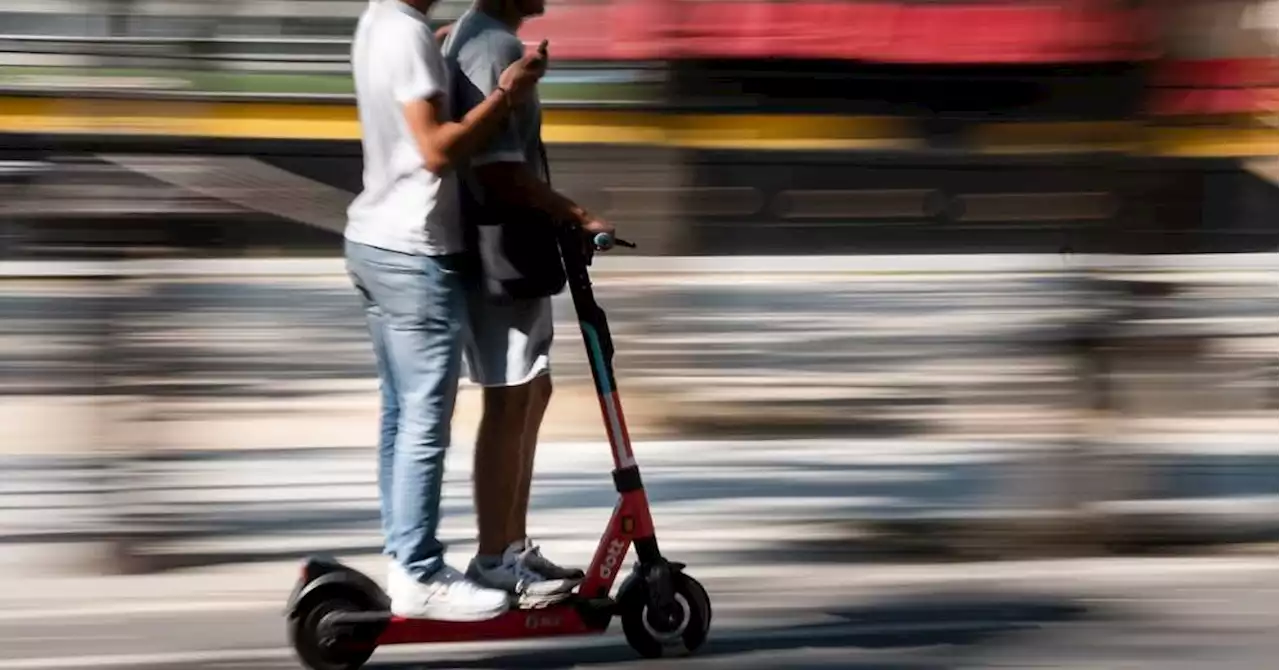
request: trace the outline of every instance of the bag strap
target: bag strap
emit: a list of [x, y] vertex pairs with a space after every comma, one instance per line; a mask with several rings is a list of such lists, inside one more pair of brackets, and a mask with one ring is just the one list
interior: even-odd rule
[[542, 165], [548, 186], [551, 187], [551, 172], [550, 172], [546, 149], [540, 136], [538, 139], [538, 148]]

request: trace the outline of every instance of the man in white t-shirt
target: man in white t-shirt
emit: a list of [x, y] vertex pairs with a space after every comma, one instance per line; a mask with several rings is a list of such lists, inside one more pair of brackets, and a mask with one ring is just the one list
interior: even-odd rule
[[530, 95], [545, 70], [545, 58], [533, 52], [503, 70], [499, 87], [457, 121], [453, 120], [448, 71], [425, 14], [435, 0], [372, 0], [358, 22], [352, 46], [352, 64], [364, 150], [363, 190], [349, 207], [345, 238], [346, 267], [363, 303], [377, 363], [382, 402], [378, 473], [385, 552], [392, 560], [386, 587], [394, 615], [469, 622], [498, 616], [510, 606], [507, 592], [481, 587], [443, 562], [444, 548], [436, 537], [444, 459], [460, 374], [461, 338], [466, 311], [462, 273], [463, 245], [456, 166], [477, 151], [501, 127], [512, 107]]

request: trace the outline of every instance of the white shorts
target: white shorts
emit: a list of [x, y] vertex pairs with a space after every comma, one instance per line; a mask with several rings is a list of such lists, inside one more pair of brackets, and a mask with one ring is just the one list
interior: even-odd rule
[[464, 347], [464, 360], [469, 378], [475, 384], [486, 387], [523, 385], [550, 371], [550, 356], [554, 330], [552, 306], [550, 298], [517, 301], [507, 304], [497, 304], [487, 300], [477, 291], [469, 291], [467, 301], [468, 325]]

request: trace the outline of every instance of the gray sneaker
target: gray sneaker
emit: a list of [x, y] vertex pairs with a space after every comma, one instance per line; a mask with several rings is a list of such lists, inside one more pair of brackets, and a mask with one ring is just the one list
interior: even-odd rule
[[585, 574], [582, 570], [561, 567], [544, 557], [541, 553], [539, 547], [526, 538], [524, 542], [519, 545], [520, 560], [530, 569], [550, 579], [573, 581], [575, 587], [585, 579]]
[[[499, 565], [482, 566], [477, 559], [473, 559], [467, 569], [467, 577], [480, 585], [493, 589], [500, 589], [516, 596], [518, 606], [525, 608], [541, 607], [565, 600], [582, 580], [582, 573], [559, 568], [541, 556], [535, 547], [530, 547], [527, 542], [513, 543], [505, 552]], [[551, 576], [533, 568], [535, 564], [552, 567], [555, 571]]]

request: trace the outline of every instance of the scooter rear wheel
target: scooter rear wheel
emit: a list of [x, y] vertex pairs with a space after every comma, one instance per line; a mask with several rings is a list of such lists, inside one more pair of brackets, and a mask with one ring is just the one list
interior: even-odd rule
[[654, 658], [688, 655], [702, 646], [708, 635], [713, 614], [708, 594], [698, 581], [682, 573], [675, 573], [671, 577], [674, 598], [681, 611], [675, 620], [667, 620], [650, 612], [650, 599], [647, 586], [642, 578], [634, 580], [618, 598], [623, 631], [630, 646], [643, 657]]
[[359, 670], [373, 654], [376, 645], [368, 641], [336, 633], [326, 624], [326, 618], [342, 613], [357, 613], [367, 611], [357, 594], [335, 589], [332, 593], [318, 594], [304, 603], [288, 622], [289, 641], [302, 664], [310, 670]]

